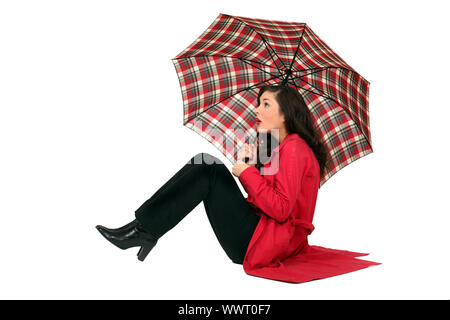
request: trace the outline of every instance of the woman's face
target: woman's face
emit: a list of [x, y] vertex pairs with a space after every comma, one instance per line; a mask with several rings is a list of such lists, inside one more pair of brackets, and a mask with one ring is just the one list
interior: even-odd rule
[[261, 121], [258, 126], [258, 131], [276, 129], [283, 130], [285, 129], [284, 120], [284, 115], [280, 114], [280, 109], [279, 105], [275, 99], [276, 94], [269, 91], [265, 91], [260, 98], [260, 105], [256, 109], [256, 114], [257, 118]]

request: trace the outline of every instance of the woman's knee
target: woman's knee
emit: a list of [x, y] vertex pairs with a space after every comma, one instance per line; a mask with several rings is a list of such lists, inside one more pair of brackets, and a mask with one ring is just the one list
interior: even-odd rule
[[194, 164], [205, 164], [209, 165], [214, 164], [222, 164], [223, 166], [223, 162], [221, 160], [214, 156], [209, 154], [210, 153], [198, 153], [192, 158], [191, 159], [191, 163]]

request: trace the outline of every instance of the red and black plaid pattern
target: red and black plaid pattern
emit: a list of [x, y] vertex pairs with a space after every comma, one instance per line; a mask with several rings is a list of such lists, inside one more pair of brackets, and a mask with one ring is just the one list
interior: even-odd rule
[[172, 59], [180, 82], [184, 108], [183, 124], [197, 132], [217, 147], [232, 163], [236, 160], [237, 152], [247, 140], [256, 137], [257, 127], [255, 120], [256, 99], [261, 86], [268, 84], [278, 85], [284, 83], [297, 89], [303, 97], [311, 112], [332, 157], [332, 168], [321, 181], [321, 186], [338, 171], [355, 160], [372, 152], [370, 133], [368, 108], [369, 82], [362, 77], [329, 47], [304, 23], [258, 19], [220, 14], [207, 30], [182, 52]]

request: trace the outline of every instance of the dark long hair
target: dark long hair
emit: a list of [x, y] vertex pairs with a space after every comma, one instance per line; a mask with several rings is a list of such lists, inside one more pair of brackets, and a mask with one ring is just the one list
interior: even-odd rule
[[309, 109], [306, 105], [303, 98], [299, 92], [292, 87], [285, 85], [265, 85], [260, 88], [257, 100], [259, 105], [261, 96], [265, 91], [269, 91], [275, 94], [275, 98], [280, 107], [280, 113], [284, 115], [285, 121], [285, 126], [288, 134], [295, 133], [305, 140], [306, 142], [313, 151], [318, 161], [320, 168], [320, 180], [324, 177], [325, 173], [330, 169], [331, 163], [331, 158], [328, 149], [320, 135]]

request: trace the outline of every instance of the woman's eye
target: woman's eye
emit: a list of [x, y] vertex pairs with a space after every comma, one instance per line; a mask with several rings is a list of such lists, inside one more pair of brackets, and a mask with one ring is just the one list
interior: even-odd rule
[[264, 106], [268, 106], [267, 102], [266, 104], [265, 102]]

